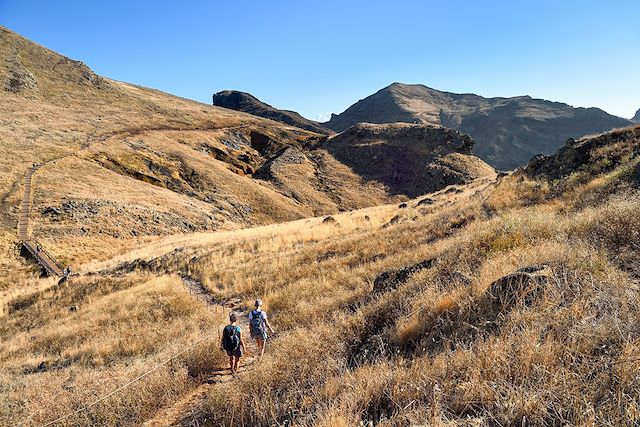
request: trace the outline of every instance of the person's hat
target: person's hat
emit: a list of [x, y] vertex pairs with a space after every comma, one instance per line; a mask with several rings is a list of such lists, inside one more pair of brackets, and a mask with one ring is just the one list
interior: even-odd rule
[[256, 307], [260, 307], [262, 304], [262, 300], [260, 299], [256, 299], [255, 304]]

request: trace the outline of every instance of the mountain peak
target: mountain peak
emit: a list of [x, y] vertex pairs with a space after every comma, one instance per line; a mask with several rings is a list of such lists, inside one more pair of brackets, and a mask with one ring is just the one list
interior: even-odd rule
[[249, 93], [235, 90], [223, 90], [213, 95], [213, 105], [236, 110], [240, 110], [252, 106], [256, 106], [272, 108], [269, 104], [264, 103]]
[[640, 123], [640, 109], [638, 109], [638, 110], [634, 116], [631, 120], [631, 121], [636, 123]]
[[400, 122], [439, 125], [455, 129], [470, 135], [475, 139], [474, 153], [493, 166], [504, 170], [511, 169], [523, 164], [533, 156], [539, 153], [549, 154], [563, 145], [567, 138], [602, 132], [614, 128], [628, 126], [631, 122], [594, 108], [574, 108], [566, 104], [538, 99], [525, 95], [507, 98], [503, 97], [487, 98], [474, 94], [463, 94], [440, 91], [423, 85], [396, 82], [359, 101], [340, 114], [332, 116], [325, 126], [340, 132], [360, 122], [375, 123], [387, 123]]
[[407, 83], [395, 82], [382, 89], [383, 91], [387, 90], [388, 91], [413, 92], [417, 91], [420, 92], [430, 92], [445, 93], [432, 88], [427, 86], [423, 84], [413, 83]]
[[393, 82], [388, 86], [384, 89], [403, 89], [417, 87], [418, 87], [426, 88], [431, 89], [426, 86], [422, 84], [405, 83], [399, 82]]

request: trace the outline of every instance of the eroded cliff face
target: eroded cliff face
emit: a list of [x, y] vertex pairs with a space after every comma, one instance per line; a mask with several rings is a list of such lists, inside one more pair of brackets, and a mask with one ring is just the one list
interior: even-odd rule
[[324, 143], [322, 147], [338, 160], [348, 166], [366, 179], [379, 182], [386, 186], [392, 194], [402, 194], [412, 197], [428, 192], [435, 191], [451, 184], [459, 184], [478, 177], [494, 173], [493, 168], [471, 154], [474, 142], [471, 137], [454, 130], [436, 126], [412, 124], [397, 123], [384, 125], [358, 124]]

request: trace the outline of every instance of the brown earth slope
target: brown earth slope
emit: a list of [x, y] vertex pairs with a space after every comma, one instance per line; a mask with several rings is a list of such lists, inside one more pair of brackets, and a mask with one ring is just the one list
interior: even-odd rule
[[462, 184], [481, 177], [489, 177], [495, 174], [494, 169], [470, 153], [474, 142], [470, 137], [454, 130], [433, 126], [398, 123], [381, 125], [359, 124], [335, 136], [303, 150], [292, 147], [287, 148], [271, 159], [256, 173], [255, 177], [267, 180], [282, 191], [304, 204], [315, 208], [317, 215], [330, 210], [349, 210], [361, 207], [366, 200], [376, 200], [381, 204], [391, 201], [400, 201], [455, 184]]
[[577, 140], [569, 139], [565, 146], [552, 155], [540, 155], [533, 158], [523, 171], [529, 176], [537, 178], [542, 177], [553, 180], [560, 180], [574, 173], [574, 178], [579, 175], [590, 177], [604, 173], [608, 173], [626, 163], [636, 167], [636, 179], [640, 180], [640, 170], [636, 162], [629, 161], [640, 157], [640, 146], [638, 142], [640, 138], [640, 124], [632, 127], [617, 130], [595, 136], [588, 136]]
[[272, 152], [285, 145], [302, 145], [319, 136], [310, 132], [244, 114], [197, 103], [156, 91], [99, 77], [83, 64], [41, 47], [5, 29], [0, 27], [0, 153], [3, 158], [3, 170], [0, 179], [3, 243], [13, 233], [25, 170], [34, 162], [44, 163], [34, 177], [32, 234], [50, 244], [55, 254], [64, 258], [87, 249], [86, 256], [100, 255], [88, 249], [106, 248], [113, 250], [132, 237], [235, 227], [293, 219], [308, 215], [310, 211], [271, 187], [252, 180], [249, 175], [263, 163]]
[[395, 83], [356, 103], [340, 114], [332, 116], [330, 121], [322, 125], [339, 132], [359, 122], [379, 123], [402, 122], [436, 124], [456, 129], [472, 136], [477, 143], [472, 152], [498, 169], [510, 169], [526, 163], [530, 158], [539, 153], [550, 154], [560, 147], [567, 138], [609, 130], [618, 127], [628, 126], [631, 121], [611, 115], [597, 108], [574, 108], [566, 104], [523, 96], [508, 98], [486, 98], [473, 94], [459, 94], [439, 91], [419, 84]]
[[[13, 242], [17, 240], [16, 226], [24, 173], [35, 162], [44, 164], [33, 177], [33, 204], [30, 233], [65, 264], [109, 257], [128, 247], [161, 235], [241, 228], [392, 202], [421, 190], [413, 188], [408, 192], [383, 180], [370, 180], [346, 158], [337, 159], [323, 144], [327, 136], [244, 113], [194, 102], [158, 91], [100, 77], [85, 65], [44, 48], [0, 26], [0, 153], [4, 161], [0, 181], [0, 249], [3, 254], [0, 284], [15, 282], [14, 272], [25, 278], [34, 272], [18, 258]], [[423, 192], [434, 189], [433, 183], [425, 183]]]

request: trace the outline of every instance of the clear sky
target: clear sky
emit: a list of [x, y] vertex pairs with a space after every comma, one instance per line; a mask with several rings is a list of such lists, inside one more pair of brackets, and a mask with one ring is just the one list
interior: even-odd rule
[[579, 106], [595, 106], [628, 119], [640, 106], [640, 0], [424, 1], [275, 1], [213, 1], [64, 1], [0, 0], [0, 24], [73, 59], [80, 59], [103, 76], [151, 87], [210, 104], [212, 93], [225, 89], [244, 90], [279, 108], [294, 109], [310, 119], [324, 119], [332, 112], [341, 112], [351, 104], [393, 82], [417, 83], [452, 92], [471, 92], [486, 96], [529, 95]]

